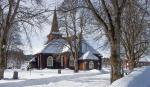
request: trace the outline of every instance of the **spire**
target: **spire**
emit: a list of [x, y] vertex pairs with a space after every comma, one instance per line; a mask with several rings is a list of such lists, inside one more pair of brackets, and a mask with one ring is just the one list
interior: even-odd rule
[[53, 33], [54, 31], [54, 33], [59, 32], [58, 26], [57, 15], [56, 11], [56, 7], [55, 7], [53, 19], [51, 30], [52, 31], [49, 33]]
[[54, 39], [58, 39], [62, 37], [62, 34], [60, 34], [58, 27], [57, 15], [56, 8], [55, 6], [54, 14], [53, 18], [52, 25], [50, 33], [47, 37], [48, 39], [47, 43]]

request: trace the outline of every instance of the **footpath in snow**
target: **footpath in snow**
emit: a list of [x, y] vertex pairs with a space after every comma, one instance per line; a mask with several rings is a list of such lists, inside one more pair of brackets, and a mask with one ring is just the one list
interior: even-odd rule
[[75, 73], [71, 70], [66, 70], [68, 69], [62, 70], [62, 74], [57, 74], [57, 70], [51, 69], [46, 69], [44, 70], [38, 70], [26, 71], [18, 70], [19, 74], [19, 79], [17, 80], [10, 79], [12, 78], [13, 70], [6, 70], [5, 73], [5, 78], [4, 80], [0, 80], [0, 87], [108, 87], [109, 83], [109, 69], [108, 71], [104, 70], [98, 71], [99, 70], [83, 71], [78, 72], [80, 73]]

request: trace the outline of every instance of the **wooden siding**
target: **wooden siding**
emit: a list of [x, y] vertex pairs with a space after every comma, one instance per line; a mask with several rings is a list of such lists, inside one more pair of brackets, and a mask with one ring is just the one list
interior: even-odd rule
[[[59, 54], [53, 54], [43, 53], [39, 53], [41, 54], [36, 54], [35, 56], [35, 60], [33, 68], [42, 69], [47, 68], [53, 69], [57, 69], [61, 68], [62, 69], [67, 68], [74, 69], [74, 66], [69, 66], [69, 60], [70, 56], [69, 58], [69, 53], [65, 53], [61, 54], [57, 55]], [[94, 69], [101, 69], [101, 60], [78, 60], [79, 68], [78, 66], [79, 70], [89, 70], [89, 62], [92, 61], [93, 61], [94, 65]], [[48, 68], [47, 64], [47, 58], [50, 56], [52, 56], [54, 60], [53, 61], [53, 66], [50, 67], [50, 65]], [[61, 66], [61, 59], [60, 59], [57, 57], [63, 58], [63, 66]], [[99, 62], [99, 66], [98, 64]]]

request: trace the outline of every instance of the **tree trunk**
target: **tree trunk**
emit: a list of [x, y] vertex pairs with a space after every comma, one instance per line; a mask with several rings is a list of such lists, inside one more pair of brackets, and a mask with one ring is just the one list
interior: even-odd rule
[[115, 40], [110, 44], [111, 46], [111, 58], [110, 56], [111, 64], [111, 83], [116, 80], [122, 77], [123, 77], [123, 75], [121, 71], [122, 71], [122, 66], [121, 68], [122, 64], [121, 66], [120, 52], [120, 44], [117, 44], [117, 41]]
[[2, 44], [0, 50], [0, 79], [3, 79], [4, 77], [5, 64], [4, 52], [4, 48]]
[[128, 68], [129, 66], [129, 70], [131, 73], [136, 66], [136, 63], [134, 59], [131, 58], [131, 60], [130, 58], [128, 64], [129, 64]]
[[4, 67], [2, 66], [0, 66], [0, 80], [4, 78]]
[[75, 62], [74, 64], [75, 68], [74, 66], [74, 72], [77, 73], [78, 71], [78, 62], [76, 58], [75, 61], [73, 62]]

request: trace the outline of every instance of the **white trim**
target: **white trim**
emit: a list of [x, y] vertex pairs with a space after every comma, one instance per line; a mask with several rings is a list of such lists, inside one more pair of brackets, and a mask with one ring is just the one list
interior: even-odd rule
[[47, 59], [47, 66], [53, 66], [53, 57], [51, 56], [50, 55]]

